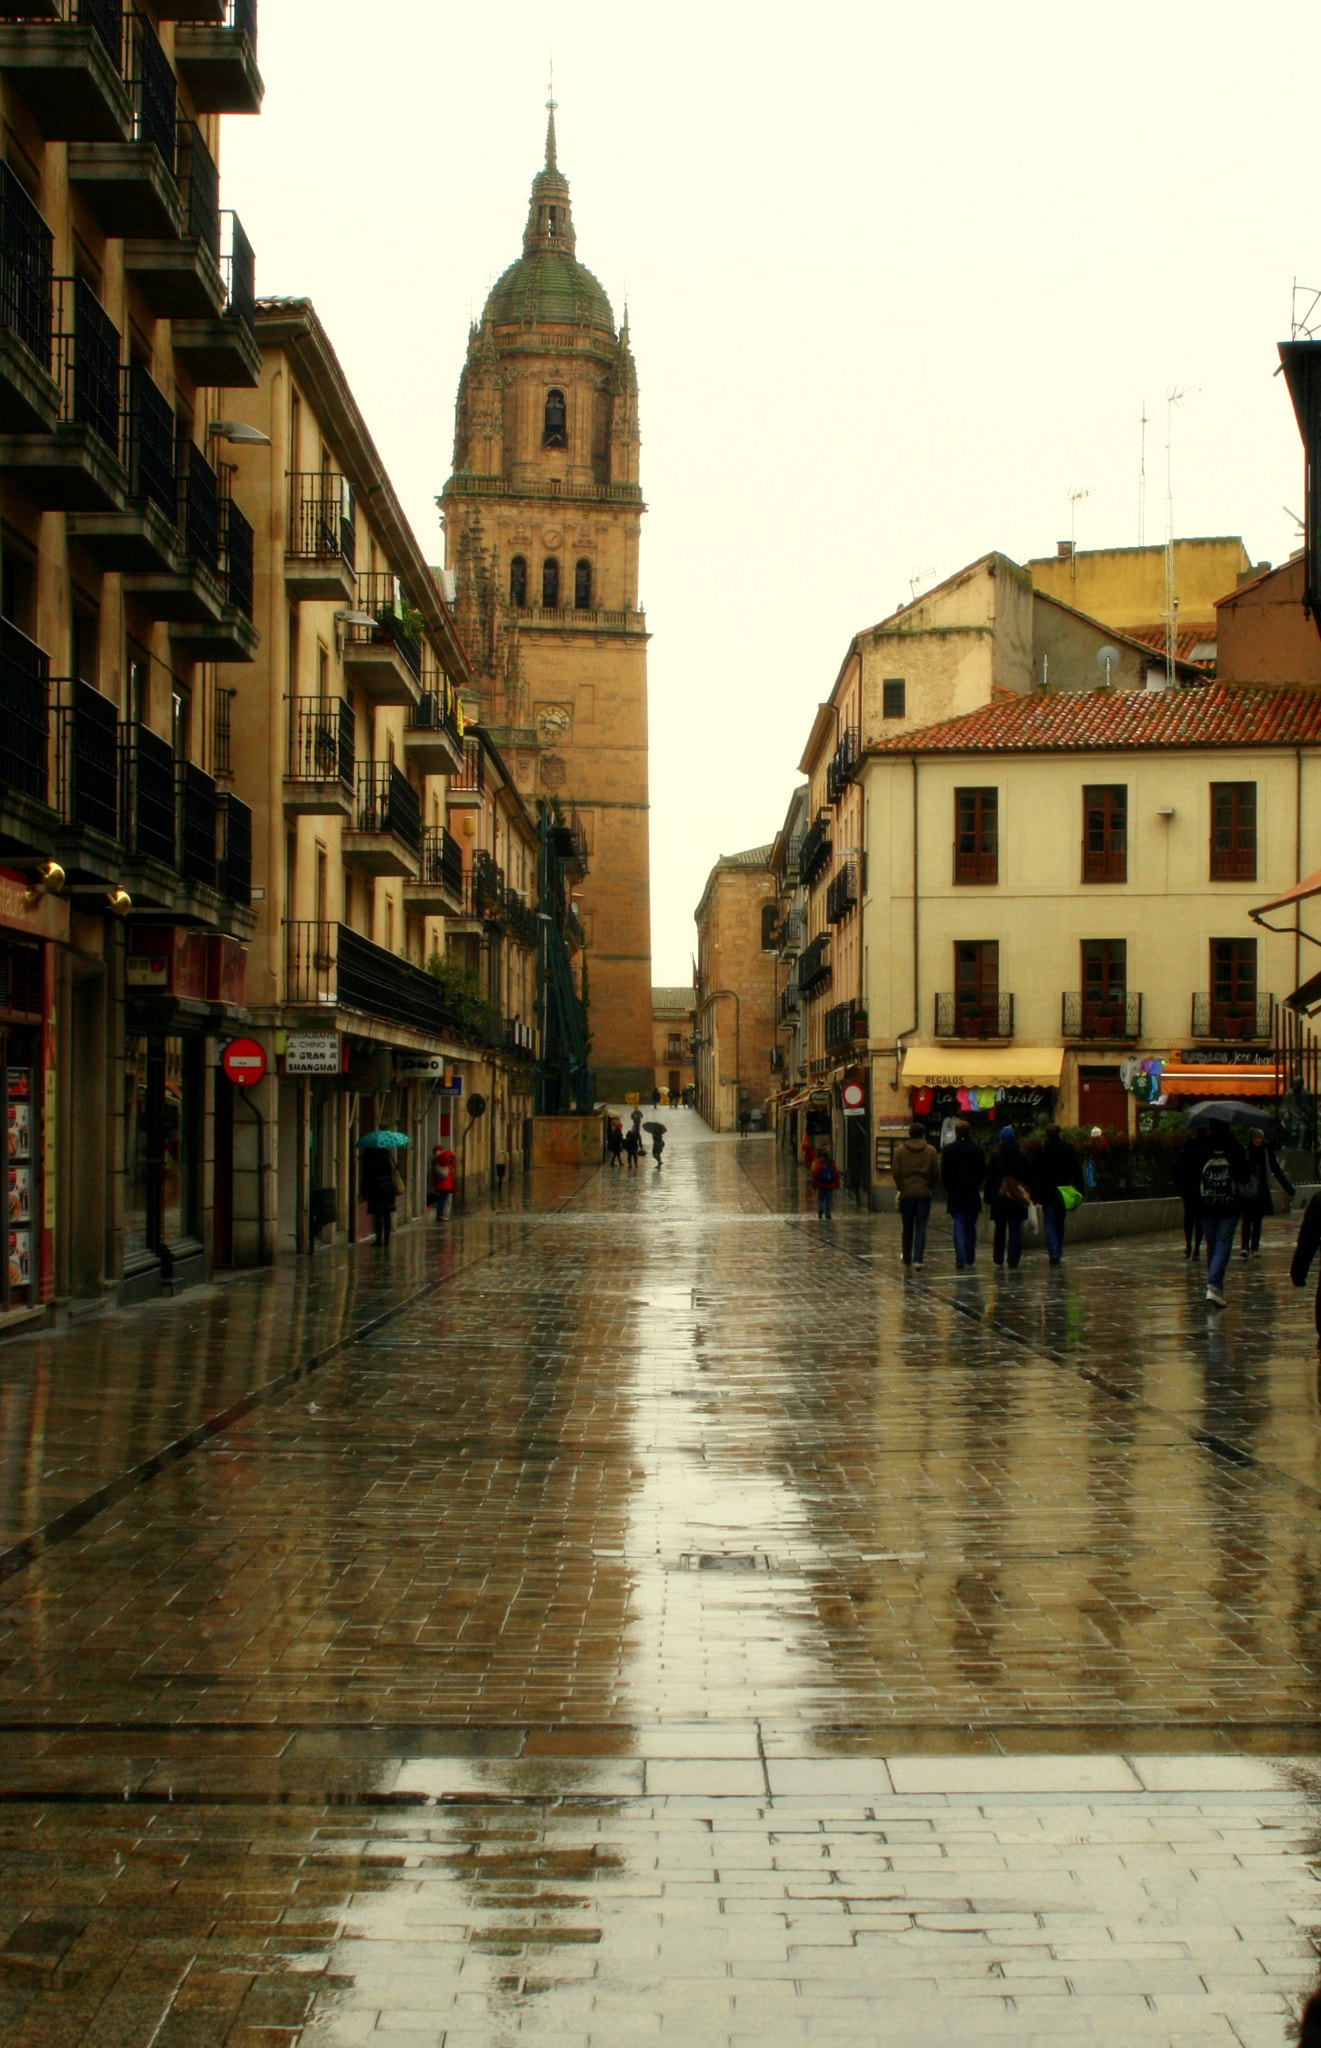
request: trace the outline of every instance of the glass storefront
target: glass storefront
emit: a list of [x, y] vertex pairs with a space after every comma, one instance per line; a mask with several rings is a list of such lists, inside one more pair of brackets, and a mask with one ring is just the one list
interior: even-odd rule
[[178, 1035], [130, 1034], [126, 1037], [124, 1071], [125, 1165], [124, 1223], [126, 1256], [159, 1254], [163, 1248], [197, 1236], [199, 1226], [197, 1172], [202, 1091], [202, 1040]]

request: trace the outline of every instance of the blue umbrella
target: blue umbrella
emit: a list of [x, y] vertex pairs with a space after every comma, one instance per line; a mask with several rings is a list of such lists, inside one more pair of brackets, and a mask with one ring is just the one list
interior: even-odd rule
[[409, 1142], [407, 1135], [401, 1132], [377, 1129], [367, 1133], [359, 1139], [357, 1150], [375, 1149], [393, 1149], [407, 1146]]

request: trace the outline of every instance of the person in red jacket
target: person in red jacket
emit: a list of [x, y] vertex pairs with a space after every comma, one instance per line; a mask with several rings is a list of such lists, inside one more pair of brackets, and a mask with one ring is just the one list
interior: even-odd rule
[[431, 1196], [436, 1208], [436, 1220], [439, 1224], [447, 1219], [455, 1185], [456, 1158], [452, 1150], [446, 1145], [438, 1145], [433, 1150], [430, 1179]]
[[817, 1194], [817, 1212], [819, 1220], [832, 1220], [834, 1193], [840, 1183], [840, 1172], [828, 1149], [824, 1147], [819, 1148], [812, 1170], [812, 1184]]

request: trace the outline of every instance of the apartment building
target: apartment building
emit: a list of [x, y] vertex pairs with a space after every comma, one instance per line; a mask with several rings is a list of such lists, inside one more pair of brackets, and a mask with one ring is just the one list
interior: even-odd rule
[[695, 1106], [714, 1131], [734, 1131], [742, 1110], [760, 1116], [772, 1087], [771, 1053], [775, 1044], [780, 974], [776, 952], [777, 886], [770, 864], [771, 844], [720, 857], [713, 865], [695, 914], [697, 937], [695, 1072]]
[[694, 1085], [693, 1037], [696, 1029], [695, 996], [691, 986], [652, 987], [654, 1085], [664, 1097], [677, 1096], [682, 1099]]
[[0, 21], [0, 985], [0, 1065], [8, 1095], [9, 1247], [0, 1267], [0, 1328], [69, 1300], [134, 1299], [203, 1276], [219, 1229], [214, 1162], [215, 1047], [245, 1005], [246, 946], [253, 934], [249, 809], [221, 779], [217, 662], [242, 676], [261, 644], [253, 613], [253, 524], [230, 463], [229, 391], [258, 383], [253, 251], [236, 216], [219, 205], [220, 116], [259, 110], [255, 0], [124, 7], [119, 0], [44, 0]]

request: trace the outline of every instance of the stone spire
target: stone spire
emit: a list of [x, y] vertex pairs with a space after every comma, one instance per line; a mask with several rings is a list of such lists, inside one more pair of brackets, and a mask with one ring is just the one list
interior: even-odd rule
[[524, 257], [532, 257], [544, 252], [557, 251], [571, 257], [575, 254], [576, 238], [572, 222], [568, 181], [558, 169], [555, 121], [556, 105], [553, 96], [547, 101], [548, 117], [544, 166], [533, 181], [529, 214], [523, 240]]

